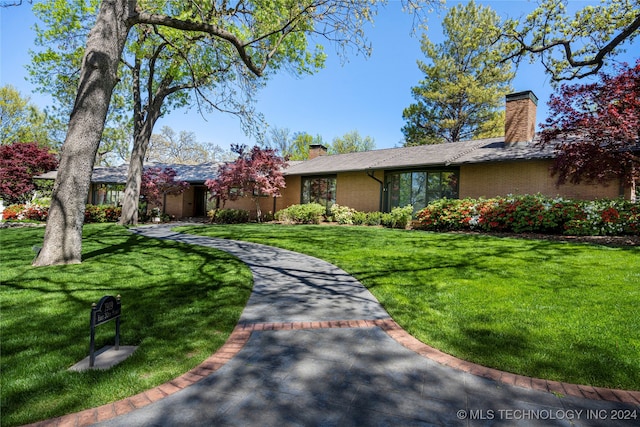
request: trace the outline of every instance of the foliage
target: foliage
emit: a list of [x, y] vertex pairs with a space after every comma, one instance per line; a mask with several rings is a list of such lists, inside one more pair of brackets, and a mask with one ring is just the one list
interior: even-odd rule
[[471, 230], [513, 232], [519, 233], [528, 232], [573, 235], [607, 235], [640, 234], [640, 206], [626, 200], [579, 201], [560, 198], [550, 198], [540, 195], [500, 197], [491, 199], [443, 199], [432, 202], [418, 213], [416, 228], [435, 231]]
[[28, 96], [23, 98], [19, 91], [11, 85], [0, 86], [0, 144], [4, 145], [19, 142], [36, 142], [43, 146], [57, 147], [61, 141], [56, 141], [56, 122], [44, 112], [43, 112], [35, 105], [31, 103]]
[[421, 41], [421, 48], [430, 63], [419, 61], [418, 66], [425, 76], [412, 90], [412, 94], [417, 103], [412, 104], [403, 111], [403, 117], [407, 122], [402, 129], [406, 146], [458, 141], [482, 137], [504, 135], [504, 114], [502, 110], [505, 95], [512, 91], [510, 83], [514, 77], [510, 63], [500, 63], [504, 47], [503, 43], [497, 41], [501, 18], [489, 7], [483, 7], [471, 1], [465, 5], [461, 4], [450, 9], [442, 23], [445, 41], [437, 45], [431, 42], [425, 32]]
[[632, 190], [632, 200], [635, 196], [635, 182], [640, 180], [640, 138], [638, 130], [640, 126], [640, 60], [632, 67], [625, 67], [615, 76], [600, 74], [600, 82], [581, 85], [562, 85], [559, 95], [552, 95], [549, 102], [550, 114], [542, 128], [541, 144], [556, 146], [556, 155], [552, 172], [558, 175], [558, 184], [566, 182], [578, 183], [582, 181], [606, 183], [614, 177], [618, 178]]
[[263, 196], [280, 197], [280, 190], [285, 187], [285, 180], [283, 174], [283, 170], [287, 165], [284, 159], [276, 154], [274, 149], [265, 149], [255, 146], [249, 150], [243, 145], [233, 145], [231, 150], [239, 155], [234, 162], [223, 164], [218, 171], [218, 176], [214, 179], [209, 179], [205, 183], [213, 197], [218, 197], [223, 203], [227, 200], [235, 200], [248, 194], [255, 202], [259, 221], [261, 220], [261, 213], [258, 198]]
[[160, 133], [152, 135], [149, 146], [146, 151], [145, 160], [147, 162], [183, 164], [198, 164], [202, 163], [229, 160], [230, 154], [219, 146], [212, 143], [202, 143], [197, 141], [195, 133], [192, 132], [182, 131], [178, 134], [171, 128], [167, 126], [163, 126]]
[[[2, 345], [1, 425], [6, 427], [29, 424], [117, 401], [145, 391], [178, 377], [201, 363], [223, 345], [236, 324], [250, 294], [252, 282], [250, 270], [234, 257], [213, 249], [141, 237], [116, 224], [89, 224], [84, 227], [83, 264], [36, 269], [30, 265], [34, 255], [31, 247], [41, 245], [44, 229], [40, 227], [0, 229], [0, 246], [2, 250], [2, 267], [0, 271], [0, 290]], [[80, 373], [69, 371], [69, 367], [87, 356], [89, 344], [89, 316], [91, 305], [103, 296], [121, 294], [123, 319], [120, 344], [138, 346], [136, 352], [124, 362], [108, 370], [91, 370]], [[96, 329], [96, 349], [113, 343], [114, 328], [112, 323]]]
[[442, 351], [475, 363], [522, 375], [572, 383], [621, 389], [640, 390], [640, 369], [637, 346], [640, 328], [638, 283], [640, 276], [640, 251], [638, 247], [613, 248], [595, 244], [580, 244], [540, 239], [523, 239], [464, 233], [411, 232], [368, 227], [251, 225], [244, 224], [225, 227], [186, 227], [178, 230], [214, 237], [250, 241], [284, 248], [320, 258], [339, 266], [366, 286], [398, 324], [419, 340]]
[[502, 38], [509, 42], [509, 53], [505, 60], [512, 60], [517, 64], [524, 59], [539, 60], [554, 81], [568, 80], [586, 77], [596, 73], [606, 64], [611, 63], [616, 54], [624, 50], [640, 33], [640, 2], [636, 0], [604, 0], [595, 5], [589, 5], [577, 10], [573, 16], [568, 12], [568, 0], [545, 0], [540, 2], [537, 8], [522, 20], [510, 19], [504, 22]]
[[85, 223], [94, 223], [117, 222], [121, 214], [122, 208], [110, 205], [95, 205], [87, 204], [85, 212]]
[[403, 207], [396, 207], [392, 209], [390, 213], [384, 213], [381, 218], [381, 222], [383, 226], [390, 228], [394, 228], [405, 229], [410, 225], [413, 215], [413, 205], [407, 205]]
[[345, 225], [353, 225], [354, 223], [353, 219], [356, 213], [355, 209], [343, 206], [337, 204], [333, 204], [330, 209], [330, 213], [334, 221], [338, 222], [338, 224]]
[[[26, 220], [38, 221], [43, 222], [47, 220], [49, 206], [35, 203], [28, 203], [26, 204], [19, 204], [11, 205], [4, 209], [3, 214], [3, 220], [15, 220], [19, 221]], [[98, 205], [86, 204], [84, 219], [85, 223], [94, 223], [117, 222], [121, 214], [121, 208], [109, 205]]]
[[245, 223], [249, 221], [249, 212], [245, 210], [235, 209], [213, 209], [208, 212], [208, 216], [212, 223], [223, 224], [234, 224]]
[[304, 204], [292, 205], [275, 213], [275, 219], [284, 223], [303, 224], [319, 224], [322, 220], [326, 212], [326, 210], [324, 206], [317, 203]]
[[170, 167], [151, 167], [146, 168], [142, 176], [142, 183], [140, 192], [147, 202], [157, 207], [163, 206], [165, 195], [175, 195], [182, 194], [190, 185], [184, 181], [177, 181], [175, 178], [177, 174], [176, 170]]
[[356, 152], [369, 151], [375, 149], [375, 141], [371, 136], [362, 137], [356, 129], [352, 131], [348, 132], [342, 137], [337, 137], [333, 139], [332, 143], [328, 148], [328, 154], [342, 154]]
[[36, 142], [25, 142], [27, 143], [16, 142], [16, 143], [0, 145], [0, 198], [9, 203], [25, 202], [31, 198], [33, 191], [36, 187], [33, 181], [34, 176], [56, 169], [58, 162], [56, 157], [50, 153], [49, 149], [41, 147]]

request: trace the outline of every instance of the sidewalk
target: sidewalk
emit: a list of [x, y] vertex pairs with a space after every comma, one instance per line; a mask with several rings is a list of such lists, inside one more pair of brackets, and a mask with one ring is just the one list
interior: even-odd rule
[[417, 426], [470, 426], [493, 425], [560, 426], [637, 426], [640, 422], [640, 393], [601, 389], [528, 378], [486, 368], [456, 359], [420, 343], [397, 326], [368, 290], [352, 277], [336, 267], [313, 257], [262, 245], [174, 233], [169, 226], [149, 226], [131, 230], [141, 235], [216, 248], [233, 254], [249, 266], [254, 276], [253, 292], [234, 332], [223, 348], [197, 368], [177, 379], [129, 399], [48, 422], [40, 425], [87, 425], [97, 422], [102, 426]]

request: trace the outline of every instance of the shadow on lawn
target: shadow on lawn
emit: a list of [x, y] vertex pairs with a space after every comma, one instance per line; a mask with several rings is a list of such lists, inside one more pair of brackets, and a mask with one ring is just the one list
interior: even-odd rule
[[[42, 232], [34, 231], [13, 233], [14, 230], [2, 231], [3, 250], [2, 295], [2, 356], [3, 372], [2, 403], [9, 411], [2, 411], [2, 426], [37, 421], [23, 414], [36, 414], [40, 418], [52, 417], [126, 397], [168, 380], [186, 371], [214, 352], [224, 342], [235, 325], [250, 295], [252, 281], [248, 269], [235, 258], [219, 251], [136, 236], [119, 226], [86, 226], [83, 243], [85, 256], [82, 264], [33, 268], [30, 264], [33, 255], [24, 246], [41, 242]], [[103, 296], [121, 294], [123, 307], [121, 334], [121, 345], [140, 345], [135, 354], [121, 365], [107, 371], [70, 372], [66, 369], [89, 354], [89, 317], [91, 305]], [[96, 329], [96, 349], [113, 343], [114, 327], [112, 322]]]

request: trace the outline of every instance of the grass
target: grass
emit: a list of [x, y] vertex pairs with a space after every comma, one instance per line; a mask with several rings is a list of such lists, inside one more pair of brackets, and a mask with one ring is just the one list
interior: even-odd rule
[[[42, 244], [44, 228], [0, 229], [1, 266], [0, 277], [0, 341], [2, 354], [1, 407], [0, 425], [4, 426], [21, 425], [97, 406], [133, 395], [181, 375], [211, 355], [225, 342], [235, 325], [251, 291], [252, 279], [248, 267], [227, 254], [211, 249], [139, 237], [118, 226], [91, 224], [84, 227], [83, 264], [33, 269], [30, 264], [33, 258], [32, 246]], [[89, 354], [89, 316], [91, 304], [103, 295], [122, 295], [121, 345], [139, 345], [136, 352], [123, 363], [107, 371], [69, 372], [68, 368]], [[111, 322], [97, 327], [96, 349], [113, 343], [115, 324]]]
[[425, 343], [466, 360], [507, 371], [534, 377], [604, 387], [640, 390], [640, 248], [612, 248], [595, 245], [459, 234], [433, 233], [363, 227], [289, 226], [264, 224], [181, 228], [182, 231], [268, 244], [312, 255], [336, 264], [359, 279], [375, 295], [392, 317], [410, 333]]

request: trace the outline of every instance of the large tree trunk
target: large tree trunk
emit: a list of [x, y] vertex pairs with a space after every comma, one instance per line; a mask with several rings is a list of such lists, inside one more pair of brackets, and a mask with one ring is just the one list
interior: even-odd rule
[[57, 176], [53, 191], [43, 246], [33, 265], [40, 266], [77, 263], [81, 262], [82, 230], [86, 202], [96, 153], [99, 146], [113, 89], [117, 82], [117, 73], [119, 61], [130, 29], [127, 19], [134, 10], [136, 2], [132, 0], [103, 0], [96, 22], [89, 35], [80, 73], [80, 81], [63, 148]]
[[161, 106], [165, 97], [164, 93], [157, 95], [151, 104], [147, 106], [148, 112], [146, 118], [138, 131], [134, 131], [135, 135], [128, 171], [127, 181], [124, 194], [120, 224], [125, 225], [129, 224], [134, 225], [138, 223], [138, 210], [142, 177], [143, 172], [144, 160], [154, 126], [161, 114]]

